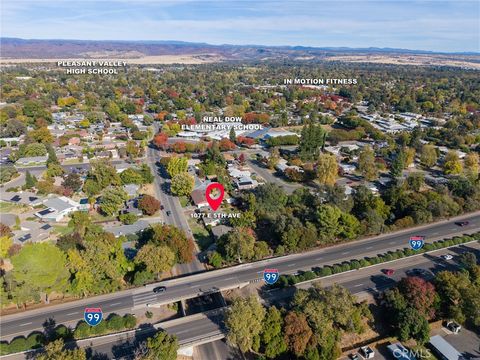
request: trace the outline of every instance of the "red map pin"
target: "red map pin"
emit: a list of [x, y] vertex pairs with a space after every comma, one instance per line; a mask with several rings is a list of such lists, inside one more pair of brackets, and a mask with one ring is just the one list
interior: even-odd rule
[[[211, 208], [215, 211], [218, 209], [224, 197], [224, 188], [222, 184], [218, 183], [212, 183], [207, 186], [205, 194], [206, 199]], [[218, 197], [214, 198], [211, 195], [212, 190], [217, 190], [221, 193]]]

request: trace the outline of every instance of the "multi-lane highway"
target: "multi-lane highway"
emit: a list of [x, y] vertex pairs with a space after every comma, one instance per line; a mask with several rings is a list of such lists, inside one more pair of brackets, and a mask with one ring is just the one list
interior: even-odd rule
[[[480, 258], [480, 244], [478, 242], [435, 251], [427, 254], [396, 260], [387, 264], [381, 264], [358, 270], [334, 275], [321, 279], [322, 286], [330, 286], [335, 283], [343, 286], [361, 298], [386, 289], [393, 286], [396, 282], [407, 275], [429, 278], [436, 272], [455, 269], [457, 265], [457, 256], [466, 251], [475, 252]], [[159, 324], [146, 329], [94, 339], [84, 340], [77, 342], [78, 346], [91, 348], [92, 352], [105, 355], [109, 358], [122, 359], [130, 358], [139, 342], [152, 335], [159, 327], [178, 337], [180, 345], [184, 347], [191, 344], [211, 342], [210, 344], [217, 343], [224, 330], [222, 308], [202, 314], [198, 314], [184, 318]], [[262, 299], [269, 304], [281, 304], [289, 300], [295, 291], [294, 287], [283, 289], [277, 289], [261, 292]], [[195, 351], [201, 360], [223, 360], [229, 349], [225, 346], [220, 346], [223, 355], [219, 355], [216, 347], [211, 345], [202, 345]], [[386, 276], [380, 271], [386, 267], [396, 270], [393, 276]], [[312, 286], [313, 282], [297, 284], [296, 288], [301, 288], [305, 289]], [[454, 256], [453, 260], [444, 260], [440, 255], [450, 254]], [[22, 359], [25, 357], [18, 355], [7, 356], [7, 359]]]
[[160, 303], [164, 304], [193, 297], [213, 291], [221, 290], [243, 284], [261, 278], [264, 268], [278, 268], [279, 272], [284, 274], [293, 273], [299, 270], [308, 270], [314, 267], [337, 263], [346, 260], [376, 255], [388, 251], [407, 247], [409, 236], [424, 235], [427, 242], [442, 238], [446, 238], [464, 233], [472, 233], [480, 231], [480, 214], [473, 214], [461, 218], [469, 222], [469, 226], [461, 227], [454, 224], [455, 219], [401, 232], [371, 238], [308, 252], [269, 259], [253, 263], [244, 264], [224, 269], [200, 273], [162, 282], [167, 288], [167, 292], [157, 295], [152, 292], [153, 285], [90, 298], [59, 305], [54, 305], [10, 315], [3, 316], [1, 320], [1, 339], [9, 339], [17, 335], [26, 334], [34, 330], [42, 330], [42, 325], [47, 319], [52, 319], [57, 323], [68, 323], [73, 324], [83, 318], [83, 311], [86, 306], [101, 307], [106, 315], [113, 312], [120, 314], [131, 312], [133, 307], [140, 308], [145, 307], [147, 303]]

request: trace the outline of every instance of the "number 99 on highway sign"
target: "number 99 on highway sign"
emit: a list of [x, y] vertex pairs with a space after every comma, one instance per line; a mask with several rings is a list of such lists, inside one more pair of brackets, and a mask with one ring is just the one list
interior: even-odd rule
[[278, 280], [279, 276], [279, 274], [278, 269], [265, 269], [263, 273], [263, 278], [266, 283], [270, 285], [272, 285]]
[[421, 236], [411, 236], [409, 242], [411, 248], [416, 251], [421, 249], [424, 245], [425, 241], [425, 237]]
[[84, 319], [88, 325], [92, 326], [96, 326], [97, 325], [102, 321], [103, 315], [101, 308], [85, 308], [84, 315]]

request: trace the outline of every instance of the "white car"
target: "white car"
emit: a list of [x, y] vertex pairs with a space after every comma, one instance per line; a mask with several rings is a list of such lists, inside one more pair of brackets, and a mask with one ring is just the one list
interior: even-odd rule
[[446, 255], [442, 255], [442, 258], [445, 260], [452, 260], [453, 258], [454, 257], [450, 254], [444, 254]]

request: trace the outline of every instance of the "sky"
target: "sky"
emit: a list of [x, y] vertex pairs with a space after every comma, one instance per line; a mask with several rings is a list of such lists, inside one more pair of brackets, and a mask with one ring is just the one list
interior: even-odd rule
[[480, 52], [480, 0], [430, 0], [426, 1], [396, 0], [276, 0], [225, 0], [207, 1], [130, 0], [114, 1], [82, 0], [1, 0], [0, 33], [1, 37], [15, 37], [29, 39], [133, 40], [171, 40], [217, 44], [295, 46], [338, 47], [383, 47], [450, 52]]

